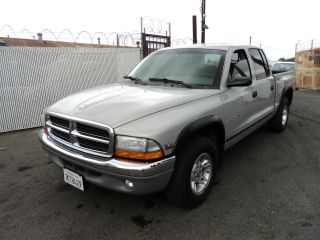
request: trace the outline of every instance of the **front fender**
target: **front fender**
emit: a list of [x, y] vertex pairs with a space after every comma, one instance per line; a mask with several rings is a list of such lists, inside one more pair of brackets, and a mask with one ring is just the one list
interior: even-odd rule
[[225, 138], [225, 131], [224, 126], [222, 121], [219, 117], [211, 115], [211, 116], [204, 117], [197, 120], [187, 125], [181, 132], [178, 137], [174, 147], [174, 152], [180, 146], [181, 146], [187, 141], [188, 141], [192, 140], [192, 137], [196, 135], [203, 135], [208, 137], [215, 141], [219, 144], [224, 144]]

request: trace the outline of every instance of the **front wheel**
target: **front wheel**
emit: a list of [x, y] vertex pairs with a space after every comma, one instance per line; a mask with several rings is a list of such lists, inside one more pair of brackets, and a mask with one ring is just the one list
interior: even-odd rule
[[290, 105], [289, 100], [285, 97], [284, 97], [281, 102], [277, 112], [276, 114], [270, 122], [270, 129], [276, 132], [283, 132], [285, 129], [288, 122], [289, 114], [289, 109]]
[[174, 172], [169, 184], [165, 192], [165, 194], [168, 200], [182, 207], [190, 208], [198, 205], [207, 198], [216, 175], [218, 164], [218, 154], [217, 149], [213, 141], [205, 137], [195, 137], [193, 140], [180, 147], [177, 152], [177, 159]]

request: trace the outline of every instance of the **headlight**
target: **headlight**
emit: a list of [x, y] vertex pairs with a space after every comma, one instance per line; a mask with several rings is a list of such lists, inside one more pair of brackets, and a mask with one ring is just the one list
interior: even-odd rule
[[164, 155], [162, 149], [158, 143], [153, 140], [144, 138], [140, 138], [124, 136], [117, 136], [116, 139], [115, 151], [115, 155], [118, 157], [134, 159], [145, 160], [151, 160], [163, 157]]

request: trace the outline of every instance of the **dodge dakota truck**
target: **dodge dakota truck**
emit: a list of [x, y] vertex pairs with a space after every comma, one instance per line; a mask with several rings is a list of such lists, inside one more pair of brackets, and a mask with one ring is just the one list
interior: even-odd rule
[[261, 48], [250, 46], [233, 46], [193, 45], [188, 47], [166, 48], [154, 52], [144, 59], [119, 83], [89, 89], [62, 99], [45, 110], [41, 118], [43, 127], [39, 134], [39, 138], [50, 159], [63, 169], [64, 181], [81, 190], [85, 190], [87, 182], [112, 190], [135, 195], [143, 195], [163, 191], [168, 200], [182, 207], [194, 207], [201, 203], [208, 195], [221, 164], [223, 151], [227, 149], [263, 125], [268, 125], [274, 132], [282, 132], [286, 127], [293, 95], [294, 72], [290, 72], [273, 75], [265, 53]]

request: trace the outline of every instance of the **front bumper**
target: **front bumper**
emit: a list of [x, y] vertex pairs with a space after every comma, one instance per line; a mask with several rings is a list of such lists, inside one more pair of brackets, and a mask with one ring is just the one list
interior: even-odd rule
[[[62, 168], [68, 168], [83, 176], [86, 181], [108, 189], [138, 195], [145, 195], [163, 190], [169, 182], [174, 168], [175, 160], [174, 156], [151, 163], [134, 163], [122, 161], [112, 158], [106, 160], [102, 160], [71, 149], [67, 149], [61, 146], [53, 140], [42, 130], [39, 133], [39, 139], [43, 147], [47, 152], [50, 160]], [[133, 183], [133, 187], [128, 187], [125, 181], [127, 180]]]

